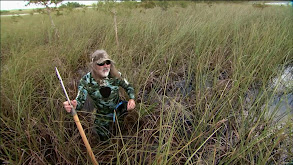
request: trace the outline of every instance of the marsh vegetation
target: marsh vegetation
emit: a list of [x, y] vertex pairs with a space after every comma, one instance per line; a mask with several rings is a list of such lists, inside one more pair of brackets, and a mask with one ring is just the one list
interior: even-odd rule
[[[93, 112], [83, 111], [79, 113], [82, 124], [98, 162], [108, 164], [113, 161], [119, 164], [279, 164], [288, 163], [293, 160], [292, 141], [293, 137], [292, 118], [277, 124], [273, 115], [268, 115], [269, 105], [276, 93], [277, 86], [272, 88], [269, 84], [280, 75], [280, 70], [292, 65], [293, 26], [292, 15], [292, 7], [266, 7], [262, 8], [240, 3], [181, 3], [150, 7], [121, 4], [104, 4], [91, 9], [75, 10], [65, 10], [60, 14], [52, 15], [60, 37], [56, 36], [47, 15], [42, 14], [27, 16], [15, 19], [6, 17], [1, 20], [1, 162], [13, 164], [90, 164], [91, 162], [71, 116], [63, 109], [62, 102], [66, 100], [53, 68], [58, 67], [71, 99], [76, 96], [78, 81], [86, 70], [90, 52], [99, 49], [105, 49], [116, 62], [117, 69], [134, 85], [136, 92], [138, 119], [130, 116], [119, 134], [108, 144], [100, 144], [95, 138], [91, 130]], [[116, 40], [113, 11], [116, 11], [117, 27], [119, 46]], [[281, 92], [289, 94], [292, 90], [292, 86]]]

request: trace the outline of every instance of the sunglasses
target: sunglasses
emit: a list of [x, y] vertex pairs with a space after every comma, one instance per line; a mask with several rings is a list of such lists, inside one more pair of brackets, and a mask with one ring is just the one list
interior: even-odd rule
[[102, 63], [97, 63], [98, 66], [104, 66], [106, 63], [106, 65], [110, 65], [111, 63], [111, 61], [109, 60], [107, 60]]

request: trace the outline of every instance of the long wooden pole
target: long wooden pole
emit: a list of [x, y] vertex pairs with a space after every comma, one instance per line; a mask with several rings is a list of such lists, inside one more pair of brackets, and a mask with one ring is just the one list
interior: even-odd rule
[[56, 73], [60, 82], [67, 99], [67, 100], [71, 106], [72, 108], [71, 113], [73, 117], [80, 134], [84, 143], [86, 147], [93, 164], [96, 165], [98, 165], [98, 163], [95, 158], [95, 156], [92, 151], [91, 147], [84, 132], [83, 128], [81, 124], [75, 109], [73, 107], [70, 100], [64, 85], [62, 79], [58, 70], [57, 67], [55, 67]]
[[73, 117], [78, 129], [81, 136], [86, 147], [88, 152], [93, 164], [96, 165], [98, 165], [98, 163], [95, 158], [95, 155], [93, 153], [90, 145], [85, 134], [82, 126], [80, 122], [77, 114], [76, 113]]

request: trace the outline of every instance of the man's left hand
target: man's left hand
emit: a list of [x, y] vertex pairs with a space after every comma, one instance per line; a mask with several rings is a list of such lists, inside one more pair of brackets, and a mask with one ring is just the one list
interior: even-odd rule
[[134, 99], [130, 99], [128, 102], [127, 106], [127, 110], [133, 110], [135, 107], [135, 103]]

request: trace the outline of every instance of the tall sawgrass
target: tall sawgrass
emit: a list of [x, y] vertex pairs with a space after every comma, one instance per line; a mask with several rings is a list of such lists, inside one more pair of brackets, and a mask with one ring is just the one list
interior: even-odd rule
[[[114, 160], [119, 164], [276, 164], [292, 161], [292, 122], [283, 122], [281, 126], [266, 117], [268, 105], [273, 97], [274, 89], [268, 88], [272, 78], [278, 75], [279, 68], [292, 63], [292, 8], [282, 7], [268, 7], [260, 9], [247, 4], [221, 4], [189, 3], [186, 7], [181, 1], [180, 5], [159, 6], [147, 9], [114, 4], [101, 5], [97, 8], [71, 11], [64, 10], [61, 15], [53, 17], [60, 37], [56, 36], [47, 15], [42, 14], [22, 17], [16, 19], [8, 18], [1, 18], [1, 161], [14, 164], [90, 164], [90, 160], [73, 121], [62, 107], [62, 102], [66, 100], [53, 68], [58, 67], [71, 98], [76, 97], [78, 81], [86, 71], [90, 53], [97, 49], [105, 49], [116, 62], [116, 66], [135, 88], [139, 121], [136, 121], [134, 116], [130, 116], [109, 144], [100, 144], [92, 132], [92, 112], [83, 111], [79, 113], [82, 124], [98, 161], [109, 163]], [[113, 10], [116, 10], [119, 46], [116, 44]]]

